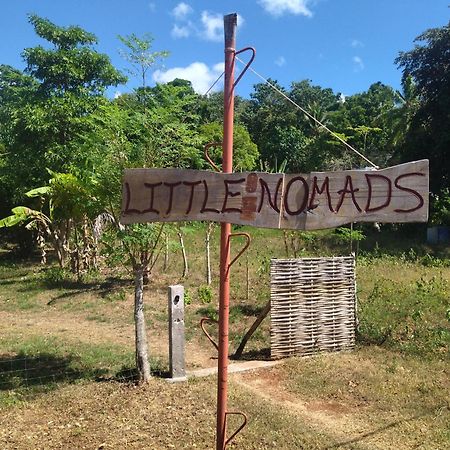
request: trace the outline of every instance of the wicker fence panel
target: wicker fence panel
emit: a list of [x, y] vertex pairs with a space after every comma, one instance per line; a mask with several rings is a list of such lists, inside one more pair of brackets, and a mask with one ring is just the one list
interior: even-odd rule
[[308, 355], [323, 351], [335, 351], [353, 348], [355, 341], [355, 320], [356, 298], [355, 265], [354, 256], [341, 257], [286, 259], [271, 259], [271, 358], [280, 358], [295, 355]]

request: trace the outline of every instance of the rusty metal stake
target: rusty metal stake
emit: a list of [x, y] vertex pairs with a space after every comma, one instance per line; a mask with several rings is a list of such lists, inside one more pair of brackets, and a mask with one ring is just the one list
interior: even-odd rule
[[[229, 273], [230, 255], [230, 241], [231, 227], [230, 223], [221, 223], [220, 261], [220, 283], [219, 306], [219, 338], [217, 412], [216, 441], [216, 450], [224, 450], [227, 441], [226, 436], [227, 390], [228, 366], [229, 326], [229, 305], [230, 283]], [[232, 173], [233, 146], [234, 95], [235, 40], [237, 21], [237, 13], [224, 16], [225, 52], [225, 72], [223, 140], [223, 162], [222, 169], [224, 173]]]
[[[229, 310], [230, 288], [230, 269], [232, 265], [248, 247], [250, 242], [250, 236], [246, 233], [231, 233], [231, 223], [221, 223], [220, 257], [219, 319], [218, 364], [217, 422], [216, 433], [216, 450], [223, 450], [242, 429], [246, 424], [247, 418], [244, 413], [227, 411], [228, 354], [229, 340]], [[249, 47], [236, 52], [235, 48], [237, 20], [237, 14], [235, 13], [224, 16], [225, 56], [224, 114], [223, 135], [222, 145], [223, 153], [222, 173], [233, 173], [233, 132], [234, 110], [234, 89], [252, 62], [255, 56], [255, 50]], [[253, 54], [235, 82], [234, 78], [235, 60], [236, 55], [250, 50]], [[230, 261], [230, 239], [234, 236], [245, 236], [247, 241], [244, 247], [232, 261]], [[227, 440], [226, 431], [227, 414], [237, 414], [243, 417], [243, 422]], [[204, 152], [207, 155], [208, 146]], [[209, 157], [206, 158], [211, 162]]]

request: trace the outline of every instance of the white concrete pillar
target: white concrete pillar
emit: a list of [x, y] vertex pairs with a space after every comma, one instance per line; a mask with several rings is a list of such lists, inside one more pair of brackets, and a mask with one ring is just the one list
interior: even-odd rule
[[184, 287], [181, 285], [174, 285], [168, 288], [169, 335], [169, 369], [171, 381], [186, 381], [185, 356], [185, 335], [184, 312]]

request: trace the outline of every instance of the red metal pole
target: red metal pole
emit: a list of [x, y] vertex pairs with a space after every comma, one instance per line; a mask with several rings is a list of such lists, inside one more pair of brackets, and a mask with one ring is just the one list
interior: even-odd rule
[[[216, 450], [224, 450], [226, 441], [227, 384], [228, 366], [229, 328], [229, 304], [230, 282], [229, 274], [230, 254], [230, 241], [231, 227], [230, 223], [221, 223], [220, 263], [220, 285], [219, 308], [219, 338], [217, 411]], [[233, 145], [234, 97], [234, 90], [235, 38], [237, 22], [237, 14], [224, 15], [225, 54], [225, 71], [224, 104], [223, 151], [223, 173], [232, 173]]]

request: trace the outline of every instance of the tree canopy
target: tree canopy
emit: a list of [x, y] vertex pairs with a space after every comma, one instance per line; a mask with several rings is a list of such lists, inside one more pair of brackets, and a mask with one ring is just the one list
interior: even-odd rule
[[[220, 143], [223, 139], [223, 92], [202, 96], [195, 93], [189, 81], [177, 79], [165, 84], [148, 85], [148, 74], [168, 55], [167, 51], [152, 51], [153, 38], [150, 34], [118, 36], [125, 48], [121, 53], [132, 68], [131, 73], [140, 77], [141, 86], [113, 99], [107, 96], [107, 88], [125, 83], [127, 78], [112, 65], [109, 56], [96, 51], [97, 37], [77, 26], [62, 27], [36, 15], [29, 15], [29, 23], [48, 45], [26, 48], [22, 54], [26, 67], [24, 71], [0, 63], [0, 189], [2, 218], [0, 228], [24, 224], [33, 235], [43, 263], [46, 257], [46, 242], [51, 243], [62, 269], [69, 265], [79, 280], [82, 272], [98, 268], [98, 250], [100, 242], [108, 260], [130, 264], [135, 282], [136, 361], [139, 371], [145, 380], [150, 374], [145, 339], [145, 322], [143, 312], [143, 283], [164, 248], [169, 248], [170, 226], [159, 224], [120, 225], [118, 218], [121, 207], [121, 182], [123, 169], [133, 167], [211, 169], [203, 154], [205, 143], [219, 143], [219, 147], [211, 148], [210, 155], [216, 166], [221, 166]], [[381, 167], [402, 161], [429, 158], [434, 202], [433, 220], [437, 223], [449, 221], [450, 159], [446, 157], [450, 144], [450, 25], [426, 31], [417, 38], [414, 49], [400, 53], [395, 62], [403, 70], [402, 93], [380, 82], [373, 83], [366, 91], [345, 97], [329, 88], [315, 85], [309, 80], [294, 80], [288, 89], [269, 79], [291, 102], [266, 83], [255, 85], [249, 99], [235, 97], [234, 171], [256, 170], [298, 172], [359, 168], [367, 165], [342, 143], [349, 143]], [[176, 230], [183, 250], [182, 228]], [[294, 107], [292, 101], [309, 113]], [[325, 126], [335, 131], [332, 136]], [[107, 224], [110, 230], [102, 234]]]
[[[207, 168], [202, 146], [211, 141], [222, 141], [223, 92], [202, 96], [195, 93], [189, 81], [178, 79], [166, 84], [148, 85], [148, 75], [170, 52], [153, 50], [154, 37], [150, 34], [118, 36], [125, 48], [120, 54], [131, 64], [133, 74], [140, 77], [142, 86], [115, 99], [106, 97], [106, 88], [126, 82], [126, 77], [113, 67], [108, 56], [96, 51], [97, 37], [77, 26], [62, 27], [36, 15], [29, 15], [29, 21], [37, 35], [47, 41], [48, 45], [26, 48], [22, 53], [26, 66], [24, 71], [0, 64], [0, 188], [4, 208], [9, 208], [22, 201], [25, 192], [48, 183], [50, 172], [72, 174], [95, 189], [103, 185], [117, 196], [121, 186], [113, 188], [111, 180], [120, 184], [120, 172], [125, 166]], [[254, 170], [260, 167], [275, 171], [284, 163], [287, 171], [294, 172], [362, 167], [367, 164], [323, 128], [319, 122], [333, 130], [344, 140], [382, 167], [397, 162], [429, 157], [433, 176], [432, 190], [437, 194], [449, 186], [450, 166], [445, 154], [450, 144], [449, 120], [450, 102], [450, 32], [447, 26], [426, 31], [418, 37], [412, 50], [400, 52], [395, 62], [403, 71], [402, 93], [380, 82], [373, 83], [366, 91], [345, 97], [329, 88], [315, 85], [309, 80], [295, 80], [287, 89], [274, 80], [268, 80], [309, 113], [308, 117], [265, 83], [256, 84], [248, 99], [237, 96], [235, 103], [235, 169]], [[212, 156], [220, 166], [220, 151], [211, 148]]]
[[414, 83], [415, 94], [418, 98], [418, 103], [405, 137], [404, 145], [400, 149], [402, 159], [426, 157], [430, 159], [430, 170], [433, 174], [431, 188], [435, 193], [449, 187], [450, 177], [450, 161], [447, 154], [450, 146], [450, 23], [445, 26], [427, 30], [415, 39], [416, 45], [412, 50], [400, 53], [396, 60], [397, 65], [403, 70], [403, 84], [406, 89], [411, 79]]

